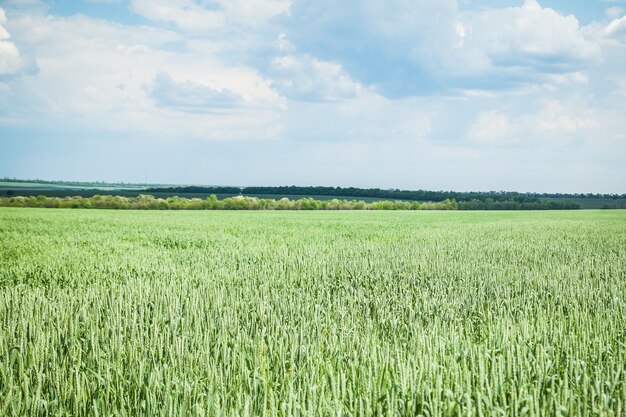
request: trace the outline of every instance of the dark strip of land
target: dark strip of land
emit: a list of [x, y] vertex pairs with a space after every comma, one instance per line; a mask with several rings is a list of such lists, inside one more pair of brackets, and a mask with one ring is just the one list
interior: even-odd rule
[[126, 183], [82, 182], [2, 179], [0, 183], [0, 196], [12, 197], [19, 196], [39, 196], [65, 198], [79, 196], [87, 199], [96, 196], [117, 196], [133, 198], [143, 195], [151, 195], [158, 199], [168, 199], [174, 197], [183, 197], [187, 199], [206, 199], [214, 194], [220, 201], [242, 195], [264, 199], [278, 200], [285, 198], [296, 200], [311, 198], [321, 202], [334, 200], [361, 201], [368, 203], [380, 201], [394, 201], [428, 203], [437, 203], [449, 200], [457, 202], [467, 209], [489, 209], [501, 207], [548, 207], [558, 205], [588, 209], [609, 208], [622, 209], [626, 208], [626, 194], [596, 194], [524, 193], [503, 191], [471, 192], [439, 191], [344, 187], [303, 187], [297, 186], [257, 187], [209, 186], [184, 186]]

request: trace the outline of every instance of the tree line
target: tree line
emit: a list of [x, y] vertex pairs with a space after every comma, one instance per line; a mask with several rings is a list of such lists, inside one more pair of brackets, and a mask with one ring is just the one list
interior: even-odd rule
[[626, 198], [626, 194], [575, 194], [525, 193], [501, 191], [477, 192], [463, 192], [447, 191], [409, 190], [370, 188], [366, 189], [351, 187], [299, 186], [227, 187], [184, 186], [180, 187], [151, 188], [144, 190], [148, 193], [170, 193], [189, 194], [193, 193], [216, 194], [278, 195], [289, 196], [293, 195], [350, 197], [355, 198], [374, 198], [396, 200], [421, 201], [429, 201], [438, 202], [447, 200], [464, 201], [468, 202], [476, 200], [481, 201], [490, 201], [508, 202], [513, 201], [519, 203], [539, 203], [544, 198]]
[[[105, 187], [129, 187], [129, 190], [114, 190], [118, 194], [136, 196], [137, 192], [145, 194], [177, 195], [201, 194], [203, 198], [211, 194], [222, 195], [247, 195], [280, 197], [299, 196], [314, 196], [338, 197], [342, 199], [378, 199], [441, 202], [447, 200], [454, 200], [459, 202], [484, 201], [490, 200], [502, 202], [537, 203], [547, 198], [564, 199], [626, 199], [626, 194], [560, 193], [525, 193], [505, 191], [471, 192], [415, 190], [369, 188], [316, 186], [257, 186], [249, 187], [227, 186], [200, 186], [196, 185], [184, 186], [156, 185], [149, 186], [145, 184], [129, 183], [55, 181], [37, 179], [31, 180], [23, 180], [12, 178], [4, 178], [0, 181], [11, 183], [39, 183], [48, 185], [53, 184], [61, 186], [82, 186], [85, 190], [71, 190], [86, 197], [96, 194], [114, 194], [98, 188]], [[68, 191], [60, 189], [41, 190], [42, 194], [58, 196]], [[27, 195], [32, 191], [19, 190], [5, 190], [6, 195]]]
[[97, 195], [85, 198], [81, 196], [55, 197], [41, 195], [36, 197], [30, 196], [0, 197], [0, 207], [59, 208], [161, 210], [557, 210], [580, 209], [579, 205], [571, 202], [549, 201], [517, 201], [512, 199], [504, 201], [497, 201], [490, 199], [458, 202], [452, 199], [436, 202], [427, 202], [388, 200], [369, 202], [358, 200], [317, 200], [313, 198], [303, 198], [295, 200], [284, 198], [279, 199], [238, 196], [219, 199], [213, 194], [206, 198], [188, 198], [180, 197], [158, 198], [143, 194], [135, 197], [112, 195]]

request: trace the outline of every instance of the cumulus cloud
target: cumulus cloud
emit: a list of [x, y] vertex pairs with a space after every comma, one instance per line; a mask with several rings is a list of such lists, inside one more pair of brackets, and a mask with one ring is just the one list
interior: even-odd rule
[[22, 59], [19, 51], [15, 44], [10, 41], [11, 36], [4, 26], [7, 22], [5, 11], [0, 6], [0, 76], [5, 75], [12, 75], [18, 73], [22, 66]]
[[284, 14], [288, 12], [291, 4], [290, 0], [219, 0], [219, 3], [223, 9], [228, 20], [238, 23], [241, 23], [252, 26], [258, 26], [275, 17]]
[[295, 0], [286, 23], [289, 39], [304, 53], [341, 64], [348, 74], [363, 84], [374, 86], [389, 98], [450, 91], [456, 89], [475, 89], [492, 90], [515, 88], [521, 85], [549, 83], [553, 74], [579, 73], [599, 60], [601, 52], [597, 44], [586, 39], [577, 19], [543, 7], [535, 0], [526, 0], [523, 6], [467, 12], [458, 11], [457, 1], [449, 0], [435, 2], [423, 0], [390, 2], [381, 0], [362, 2], [354, 0], [339, 3], [327, 1], [310, 2]]
[[290, 4], [290, 0], [221, 0], [211, 1], [179, 0], [132, 0], [131, 7], [134, 12], [153, 21], [168, 22], [173, 23], [180, 29], [193, 32], [202, 32], [211, 31], [223, 27], [229, 23], [257, 26], [276, 16], [288, 11]]
[[507, 115], [491, 110], [493, 111], [484, 112], [480, 114], [474, 124], [468, 129], [468, 137], [471, 139], [487, 143], [502, 143], [503, 141], [507, 141], [516, 133], [517, 127], [512, 125]]
[[340, 64], [321, 60], [307, 55], [285, 55], [276, 58], [272, 61], [271, 68], [276, 87], [287, 97], [295, 100], [316, 101], [330, 101], [348, 98], [354, 98], [362, 87], [347, 75]]
[[379, 90], [389, 96], [406, 96], [439, 88], [428, 74], [435, 73], [441, 66], [441, 51], [449, 49], [460, 40], [455, 28], [456, 0], [446, 0], [434, 2], [426, 0], [389, 2], [381, 0], [364, 2], [356, 0], [337, 2], [330, 0], [315, 1], [295, 0], [289, 18], [285, 20], [286, 34], [302, 52], [324, 60], [341, 64], [351, 76], [366, 85], [376, 85]]
[[203, 31], [212, 30], [221, 27], [225, 21], [223, 13], [219, 10], [214, 10], [208, 9], [196, 3], [192, 0], [133, 0], [131, 3], [132, 10], [136, 13], [151, 20], [158, 21], [175, 23], [180, 29], [191, 31]]
[[543, 102], [542, 109], [535, 113], [524, 115], [512, 116], [500, 111], [493, 110], [481, 112], [468, 130], [467, 137], [474, 141], [486, 144], [502, 146], [517, 144], [531, 145], [532, 143], [546, 139], [572, 140], [582, 133], [600, 128], [600, 124], [597, 119], [594, 110], [589, 108], [568, 108], [557, 100], [548, 100]]
[[280, 131], [277, 112], [282, 104], [280, 96], [256, 70], [242, 65], [226, 66], [213, 50], [171, 48], [181, 40], [178, 34], [169, 30], [139, 26], [127, 26], [79, 15], [67, 17], [23, 13], [12, 20], [12, 32], [29, 53], [37, 57], [39, 72], [9, 86], [12, 99], [9, 103], [0, 102], [0, 114], [10, 114], [14, 123], [27, 125], [38, 119], [38, 126], [55, 125], [62, 121], [64, 125], [107, 131], [126, 131], [165, 136], [182, 135], [207, 139], [229, 139], [268, 138]]
[[561, 73], [575, 71], [582, 66], [599, 58], [600, 51], [598, 46], [584, 38], [578, 20], [573, 15], [565, 16], [550, 8], [544, 8], [535, 0], [526, 0], [523, 6], [500, 9], [495, 9], [469, 14], [467, 18], [472, 31], [468, 41], [470, 45], [475, 47], [484, 53], [494, 67], [515, 68], [525, 68], [533, 71], [550, 73], [557, 72]]
[[233, 107], [242, 104], [242, 98], [232, 91], [225, 89], [220, 89], [207, 85], [186, 80], [180, 82], [173, 80], [171, 76], [166, 72], [161, 72], [157, 74], [153, 84], [149, 90], [151, 96], [159, 106], [168, 107], [182, 111], [195, 112], [206, 112]]
[[575, 115], [568, 114], [563, 105], [558, 100], [553, 100], [545, 103], [543, 111], [535, 116], [536, 122], [534, 125], [538, 131], [553, 134], [571, 135], [581, 131], [598, 128], [599, 124], [593, 115], [593, 111], [589, 109], [583, 110], [581, 114]]
[[625, 12], [623, 8], [619, 7], [615, 6], [617, 7], [611, 7], [605, 10], [605, 15], [611, 19], [616, 19], [624, 15]]
[[604, 31], [605, 36], [610, 38], [619, 40], [626, 41], [626, 16], [622, 17], [614, 20], [607, 25]]

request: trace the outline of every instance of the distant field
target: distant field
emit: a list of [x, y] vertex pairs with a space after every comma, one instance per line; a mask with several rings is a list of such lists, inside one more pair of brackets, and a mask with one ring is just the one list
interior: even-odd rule
[[146, 187], [145, 185], [137, 184], [104, 185], [93, 184], [89, 185], [83, 185], [68, 183], [52, 183], [30, 182], [22, 182], [0, 181], [0, 191], [12, 190], [21, 191], [24, 189], [31, 190], [80, 190], [91, 190], [95, 189], [106, 190], [133, 190], [142, 189]]
[[[0, 188], [5, 189], [20, 189], [24, 188], [35, 189], [39, 189], [43, 190], [50, 189], [56, 190], [61, 189], [65, 190], [72, 189], [93, 189], [95, 186], [84, 186], [68, 184], [49, 184], [45, 183], [23, 182], [4, 182], [0, 181]], [[130, 187], [100, 187], [103, 189], [127, 189]]]
[[[136, 196], [140, 194], [149, 194], [159, 198], [166, 198], [176, 196], [182, 196], [188, 198], [208, 198], [211, 193], [191, 193], [147, 191], [143, 188], [163, 188], [169, 186], [161, 184], [127, 184], [112, 186], [57, 184], [53, 184], [30, 182], [26, 183], [18, 182], [0, 182], [0, 196], [14, 195], [33, 196], [42, 195], [54, 197], [77, 196], [90, 197], [97, 194], [106, 195]], [[605, 208], [620, 209], [626, 209], [626, 199], [622, 198], [615, 199], [609, 198], [541, 198], [542, 201], [567, 201], [579, 204], [582, 209], [601, 209]], [[367, 202], [386, 200], [388, 198], [382, 198], [351, 196], [321, 195], [312, 195], [300, 194], [296, 195], [276, 194], [263, 194], [245, 193], [252, 197], [278, 199], [286, 197], [292, 200], [311, 197], [320, 200], [330, 200], [334, 199], [345, 200], [361, 200]], [[226, 194], [216, 193], [219, 199], [235, 196], [239, 194]]]
[[[618, 209], [626, 209], [626, 199], [616, 198], [618, 199], [608, 198], [569, 198], [564, 200], [570, 201], [576, 203], [580, 205], [581, 209], [601, 209], [605, 208]], [[551, 201], [562, 201], [561, 199], [551, 198], [542, 199], [542, 200]]]
[[26, 209], [0, 209], [0, 416], [49, 415], [363, 416], [623, 416], [626, 405], [626, 211], [504, 212], [185, 212]]

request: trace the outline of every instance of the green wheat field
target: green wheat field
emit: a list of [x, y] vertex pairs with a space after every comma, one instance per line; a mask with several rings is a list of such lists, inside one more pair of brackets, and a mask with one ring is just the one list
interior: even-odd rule
[[526, 212], [183, 212], [30, 209], [1, 208], [0, 213], [0, 416], [626, 416], [626, 211]]

